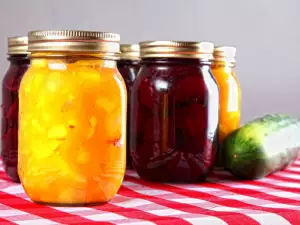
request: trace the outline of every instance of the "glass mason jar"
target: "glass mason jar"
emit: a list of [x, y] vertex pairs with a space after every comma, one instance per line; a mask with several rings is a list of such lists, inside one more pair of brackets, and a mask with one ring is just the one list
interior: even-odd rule
[[8, 58], [10, 65], [2, 81], [2, 121], [1, 119], [2, 126], [1, 130], [2, 134], [1, 143], [1, 154], [2, 160], [4, 167], [6, 173], [11, 180], [15, 182], [19, 182], [18, 169], [17, 163], [18, 161], [18, 116], [19, 102], [18, 95], [20, 82], [30, 63], [27, 50], [28, 46], [28, 41], [27, 37], [9, 37], [8, 40]]
[[[124, 44], [120, 46], [121, 52], [121, 58], [118, 62], [118, 69], [125, 81], [127, 89], [128, 96], [127, 119], [127, 124], [130, 124], [130, 98], [131, 88], [138, 72], [139, 68], [139, 63], [140, 57], [139, 59], [140, 54], [139, 45], [135, 44], [129, 45], [124, 45]], [[127, 126], [127, 139], [126, 141], [127, 145], [126, 166], [127, 168], [132, 169], [132, 162], [129, 149], [130, 149], [130, 135], [129, 126]]]
[[34, 31], [29, 33], [29, 50], [31, 54], [31, 64], [21, 83], [19, 96], [20, 100], [19, 131], [19, 163], [18, 170], [21, 182], [28, 196], [35, 202], [62, 205], [83, 205], [107, 202], [116, 194], [123, 180], [126, 164], [126, 114], [127, 100], [125, 83], [118, 71], [116, 62], [119, 58], [119, 35], [111, 33], [80, 31]]
[[[223, 141], [228, 135], [239, 127], [240, 123], [240, 87], [237, 79], [234, 72], [234, 68], [236, 64], [236, 48], [228, 46], [221, 46], [215, 48], [214, 53], [214, 58], [212, 66], [212, 71], [219, 88], [220, 96], [220, 110], [219, 133], [219, 142], [221, 146]], [[217, 157], [216, 166], [222, 166], [222, 155], [220, 151]], [[221, 151], [221, 147], [217, 149]]]
[[219, 94], [217, 85], [210, 70], [212, 55], [214, 48], [213, 43], [203, 42], [184, 42], [162, 41], [140, 42], [141, 54], [141, 67], [132, 89], [131, 98], [131, 119], [130, 123], [131, 139], [131, 153], [134, 167], [141, 178], [152, 181], [169, 182], [192, 182], [203, 181], [213, 166], [215, 160], [217, 135], [219, 116]]

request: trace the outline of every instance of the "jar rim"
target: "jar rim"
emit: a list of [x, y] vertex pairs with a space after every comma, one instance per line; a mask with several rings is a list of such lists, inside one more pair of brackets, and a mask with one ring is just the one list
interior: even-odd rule
[[35, 31], [30, 31], [28, 34], [28, 48], [29, 52], [33, 53], [40, 52], [77, 52], [94, 53], [103, 55], [103, 57], [114, 60], [118, 60], [120, 56], [120, 34], [115, 33], [96, 31], [67, 30], [39, 30]]
[[140, 48], [139, 44], [121, 44], [120, 47], [121, 54], [120, 57], [121, 60], [140, 60]]
[[141, 58], [162, 58], [160, 57], [169, 58], [195, 58], [208, 60], [212, 60], [213, 58], [214, 44], [210, 42], [201, 42], [181, 41], [144, 41], [146, 42], [140, 42]]
[[7, 41], [8, 43], [8, 55], [25, 55], [29, 54], [28, 49], [28, 37], [26, 36], [16, 36], [12, 37], [8, 37]]
[[216, 63], [225, 63], [232, 67], [234, 67], [236, 63], [236, 47], [232, 46], [216, 46], [214, 50], [213, 56], [214, 56], [213, 62]]

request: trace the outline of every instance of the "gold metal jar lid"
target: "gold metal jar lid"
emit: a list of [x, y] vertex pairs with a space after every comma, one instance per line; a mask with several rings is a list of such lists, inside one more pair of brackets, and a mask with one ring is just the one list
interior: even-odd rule
[[120, 55], [120, 35], [115, 33], [102, 32], [90, 31], [66, 30], [42, 30], [40, 31], [33, 31], [28, 33], [29, 45], [28, 49], [31, 53], [40, 52], [73, 52], [94, 53], [102, 55], [103, 58], [115, 60], [119, 59]]
[[24, 54], [29, 54], [28, 51], [28, 37], [26, 36], [19, 36], [17, 37], [8, 37], [8, 53], [9, 55]]
[[140, 58], [140, 46], [137, 44], [121, 44], [120, 48], [121, 52], [121, 59], [128, 60], [139, 60]]
[[235, 66], [236, 62], [236, 48], [231, 46], [216, 46], [214, 50], [214, 57], [213, 61], [215, 62], [226, 63], [230, 66]]
[[209, 42], [193, 42], [173, 41], [149, 41], [145, 42], [141, 42], [140, 45], [141, 54], [141, 58], [162, 58], [160, 57], [169, 58], [196, 58], [205, 60], [209, 60], [213, 59], [214, 44]]

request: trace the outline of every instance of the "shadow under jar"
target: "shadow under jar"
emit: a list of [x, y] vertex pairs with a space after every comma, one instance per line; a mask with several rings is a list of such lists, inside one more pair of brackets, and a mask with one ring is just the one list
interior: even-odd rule
[[127, 100], [125, 83], [117, 68], [117, 61], [119, 57], [119, 35], [111, 33], [83, 31], [34, 31], [29, 33], [29, 50], [31, 54], [31, 65], [21, 81], [19, 96], [20, 102], [19, 125], [19, 139], [18, 170], [21, 182], [25, 191], [33, 202], [55, 205], [66, 205], [73, 206], [105, 203], [112, 199], [120, 187], [124, 177], [126, 162], [126, 114]]
[[[131, 44], [131, 45], [128, 44], [124, 45], [124, 44], [120, 46], [121, 54], [120, 60], [118, 62], [118, 69], [124, 80], [125, 81], [128, 95], [127, 106], [128, 104], [127, 111], [127, 124], [130, 124], [130, 100], [131, 102], [130, 95], [132, 86], [136, 78], [138, 71], [140, 67], [139, 62], [140, 58], [140, 54], [139, 45], [135, 44]], [[130, 135], [129, 126], [127, 126], [127, 133], [126, 144], [127, 148], [126, 161], [126, 168], [131, 169], [132, 169], [132, 162], [130, 152]]]
[[9, 37], [8, 40], [8, 59], [10, 63], [9, 68], [4, 77], [2, 83], [2, 118], [1, 122], [2, 124], [1, 133], [2, 131], [1, 145], [2, 149], [1, 154], [2, 160], [4, 167], [6, 173], [11, 180], [15, 182], [19, 182], [18, 169], [17, 171], [18, 157], [18, 117], [19, 101], [18, 97], [19, 87], [21, 80], [23, 76], [27, 70], [30, 63], [27, 50], [28, 46], [28, 41], [27, 37]]
[[196, 182], [205, 180], [215, 161], [219, 115], [219, 94], [217, 85], [210, 71], [212, 55], [214, 48], [213, 43], [203, 42], [184, 42], [162, 41], [140, 42], [141, 54], [141, 67], [132, 89], [131, 98], [131, 119], [130, 123], [131, 141], [131, 153], [134, 167], [141, 178], [147, 180], [165, 182]]

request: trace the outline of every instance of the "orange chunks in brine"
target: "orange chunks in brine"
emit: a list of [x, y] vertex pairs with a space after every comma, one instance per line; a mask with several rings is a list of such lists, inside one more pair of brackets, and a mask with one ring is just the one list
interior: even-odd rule
[[120, 186], [124, 176], [126, 157], [125, 137], [126, 133], [126, 88], [124, 82], [115, 68], [105, 67], [102, 60], [81, 60], [68, 64], [63, 61], [46, 59], [34, 61], [30, 69], [21, 83], [20, 96], [20, 125], [19, 140], [20, 144], [19, 169], [22, 182], [25, 190], [32, 200], [39, 202], [67, 204], [85, 204], [109, 201], [116, 193]]

